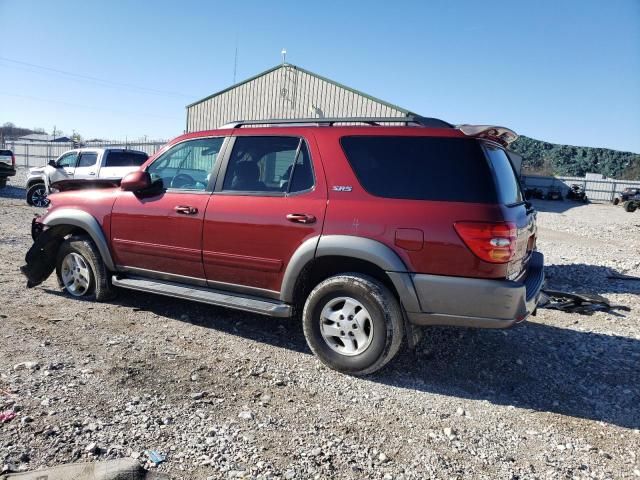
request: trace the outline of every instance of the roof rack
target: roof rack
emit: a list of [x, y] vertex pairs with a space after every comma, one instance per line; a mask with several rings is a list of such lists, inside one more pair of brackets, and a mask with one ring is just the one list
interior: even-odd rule
[[414, 124], [419, 126], [437, 128], [454, 128], [454, 126], [442, 120], [435, 118], [423, 117], [416, 115], [402, 117], [345, 117], [315, 118], [285, 119], [244, 120], [232, 121], [220, 127], [220, 129], [233, 128], [239, 128], [243, 126], [260, 125], [300, 125], [313, 124], [321, 126], [332, 126], [337, 123], [363, 123], [368, 125], [377, 126], [386, 123], [404, 123], [405, 125]]

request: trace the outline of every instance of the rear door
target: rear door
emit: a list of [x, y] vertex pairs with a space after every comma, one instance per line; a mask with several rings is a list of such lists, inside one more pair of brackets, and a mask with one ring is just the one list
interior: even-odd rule
[[81, 151], [79, 155], [73, 178], [76, 179], [96, 179], [99, 163], [100, 151], [90, 151]]
[[327, 192], [317, 150], [312, 139], [295, 136], [271, 136], [248, 135], [235, 137], [231, 151], [218, 179], [215, 192], [205, 215], [203, 238], [203, 259], [206, 276], [211, 286], [227, 289], [245, 291], [277, 298], [280, 290], [284, 272], [293, 253], [304, 241], [321, 234], [327, 199]]
[[148, 158], [147, 153], [128, 150], [110, 150], [105, 151], [98, 174], [98, 178], [109, 179], [121, 179], [127, 174], [138, 169]]

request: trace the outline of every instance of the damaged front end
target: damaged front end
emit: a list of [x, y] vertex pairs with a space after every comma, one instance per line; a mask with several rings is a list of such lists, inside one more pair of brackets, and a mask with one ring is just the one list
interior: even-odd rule
[[69, 226], [59, 226], [48, 228], [39, 220], [43, 217], [36, 217], [32, 220], [31, 233], [34, 243], [27, 253], [25, 257], [26, 264], [20, 268], [21, 272], [27, 277], [27, 287], [32, 288], [44, 282], [51, 274], [55, 268], [57, 253], [66, 235], [70, 233], [73, 227]]

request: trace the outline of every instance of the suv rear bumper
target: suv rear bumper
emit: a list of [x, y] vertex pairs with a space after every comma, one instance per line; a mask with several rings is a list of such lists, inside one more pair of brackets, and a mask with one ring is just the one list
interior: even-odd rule
[[486, 328], [506, 328], [523, 321], [534, 312], [539, 302], [544, 278], [544, 265], [543, 254], [533, 251], [526, 276], [522, 281], [478, 279], [420, 274], [411, 275], [421, 312], [407, 312], [409, 322], [419, 325], [444, 325]]

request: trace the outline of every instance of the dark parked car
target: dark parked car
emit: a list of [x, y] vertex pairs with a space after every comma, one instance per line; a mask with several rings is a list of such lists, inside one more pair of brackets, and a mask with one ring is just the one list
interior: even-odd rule
[[0, 149], [0, 188], [5, 187], [7, 183], [8, 177], [15, 176], [16, 172], [15, 165], [15, 156], [11, 150], [4, 149]]
[[[524, 197], [504, 147], [518, 136], [507, 128], [488, 126], [453, 126], [441, 120], [420, 117], [239, 122], [216, 130], [186, 134], [173, 140], [139, 169], [123, 178], [120, 187], [53, 193], [48, 213], [33, 222], [34, 243], [23, 269], [30, 287], [44, 281], [55, 268], [61, 286], [71, 297], [91, 297], [101, 302], [111, 297], [116, 287], [166, 295], [271, 316], [300, 318], [309, 347], [327, 366], [352, 374], [368, 374], [385, 366], [406, 342], [412, 346], [421, 331], [418, 326], [443, 325], [501, 329], [525, 320], [537, 308], [543, 279], [543, 257], [536, 249], [536, 214]], [[386, 126], [391, 122], [401, 122], [401, 126]]]

